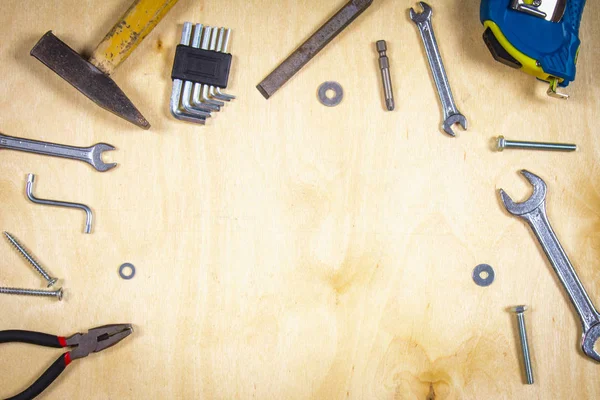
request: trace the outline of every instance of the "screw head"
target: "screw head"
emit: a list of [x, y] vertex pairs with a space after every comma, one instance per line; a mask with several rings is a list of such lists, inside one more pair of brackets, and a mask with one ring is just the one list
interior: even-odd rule
[[59, 288], [56, 293], [57, 293], [57, 299], [60, 301], [62, 301], [64, 292], [63, 293], [63, 288]]
[[501, 152], [506, 148], [506, 140], [504, 136], [499, 136], [497, 142], [497, 149], [500, 153]]
[[47, 287], [49, 288], [53, 286], [54, 286], [54, 284], [59, 280], [56, 278], [51, 278], [51, 279], [48, 283]]
[[517, 314], [521, 314], [525, 312], [529, 308], [525, 305], [519, 305], [510, 308], [510, 311]]

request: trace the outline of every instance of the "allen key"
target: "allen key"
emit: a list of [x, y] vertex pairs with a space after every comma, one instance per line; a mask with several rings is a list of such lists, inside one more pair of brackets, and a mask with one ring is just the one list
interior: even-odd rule
[[[219, 110], [208, 104], [204, 104], [200, 102], [194, 102], [192, 99], [192, 90], [194, 86], [194, 83], [190, 81], [184, 81], [183, 92], [181, 102], [181, 104], [184, 110], [190, 113], [209, 113]], [[205, 27], [201, 24], [198, 24], [194, 27], [193, 34], [190, 30], [191, 46], [194, 47], [198, 47], [203, 31], [206, 35], [206, 31], [210, 31], [210, 27]], [[190, 45], [190, 40], [188, 40], [186, 45]]]
[[[214, 51], [218, 51], [216, 50], [217, 42], [217, 38], [220, 33], [220, 29], [219, 31], [216, 27], [214, 28], [213, 29], [212, 34], [210, 42], [210, 46], [208, 50]], [[204, 92], [203, 90], [204, 97], [208, 97], [208, 95], [214, 92], [214, 86], [209, 86], [205, 85], [204, 88]], [[212, 100], [213, 103], [218, 104], [223, 107], [225, 103], [221, 101], [216, 100]]]
[[85, 233], [87, 234], [91, 233], [93, 216], [91, 209], [87, 206], [83, 204], [60, 201], [43, 199], [36, 198], [33, 194], [33, 185], [35, 178], [35, 174], [28, 174], [28, 178], [26, 186], [26, 194], [29, 200], [34, 203], [42, 205], [62, 207], [80, 209], [86, 212], [86, 220]]
[[[226, 29], [224, 34], [222, 46], [218, 45], [217, 51], [224, 53], [227, 53], [228, 50], [231, 33], [231, 29], [227, 28], [229, 29]], [[235, 99], [237, 97], [235, 96], [224, 93], [222, 93], [220, 88], [216, 86], [216, 92], [217, 94], [230, 99], [231, 100]], [[225, 28], [221, 28], [222, 30]]]
[[[194, 87], [193, 97], [192, 100], [194, 104], [200, 104], [204, 103], [215, 111], [220, 111], [220, 107], [225, 104], [219, 101], [213, 100], [208, 98], [208, 86], [197, 83], [192, 83]], [[204, 35], [202, 36], [202, 40], [200, 45], [192, 45], [192, 47], [198, 48], [198, 47], [204, 50], [209, 50], [211, 39], [212, 32], [217, 29], [210, 27], [206, 26], [204, 31]]]
[[[219, 111], [219, 108], [207, 103], [204, 103], [198, 100], [195, 95], [197, 85], [190, 81], [185, 81], [182, 97], [182, 103], [184, 110], [191, 113], [200, 112], [206, 112], [210, 113], [213, 111]], [[196, 24], [192, 38], [192, 47], [197, 48], [199, 47], [202, 34], [206, 35], [210, 35], [211, 27], [205, 27], [201, 24]], [[192, 88], [194, 91], [192, 94]]]
[[[219, 30], [216, 51], [219, 52], [226, 53], [229, 40], [231, 32], [231, 29], [226, 29], [222, 27]], [[221, 92], [219, 87], [210, 86], [209, 94], [213, 97], [225, 101], [229, 102], [231, 100], [235, 99], [235, 97]], [[225, 40], [225, 45], [223, 44]]]
[[[198, 123], [204, 125], [207, 118], [211, 116], [210, 112], [199, 112], [191, 113], [184, 110], [181, 105], [182, 91], [184, 83], [181, 79], [173, 79], [173, 87], [170, 102], [170, 110], [172, 115], [177, 119], [189, 122]], [[192, 28], [192, 23], [186, 22], [183, 26], [180, 44], [185, 45], [189, 45]]]

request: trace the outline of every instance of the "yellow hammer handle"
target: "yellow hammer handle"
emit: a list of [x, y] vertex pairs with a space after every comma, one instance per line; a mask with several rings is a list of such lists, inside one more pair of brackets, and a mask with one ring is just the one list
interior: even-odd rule
[[134, 2], [97, 47], [89, 61], [109, 76], [134, 50], [137, 46], [153, 29], [179, 0], [135, 0]]

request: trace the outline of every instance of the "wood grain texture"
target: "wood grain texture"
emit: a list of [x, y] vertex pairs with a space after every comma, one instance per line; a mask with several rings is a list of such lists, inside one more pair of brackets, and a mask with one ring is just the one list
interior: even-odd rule
[[[82, 163], [0, 150], [0, 229], [14, 233], [54, 275], [64, 279], [66, 298], [63, 302], [0, 296], [0, 329], [26, 329], [66, 335], [102, 324], [132, 322], [137, 332], [116, 347], [75, 362], [40, 398], [145, 399], [591, 399], [600, 397], [599, 366], [584, 358], [578, 348], [580, 325], [531, 230], [503, 210], [496, 192], [502, 186], [518, 199], [527, 197], [528, 186], [516, 173], [523, 167], [542, 176], [548, 184], [548, 214], [590, 295], [600, 307], [600, 158], [598, 67], [600, 63], [600, 4], [588, 2], [582, 25], [579, 72], [568, 103], [546, 99], [545, 85], [493, 61], [482, 40], [478, 0], [446, 0], [433, 3], [435, 29], [459, 109], [467, 116], [471, 128], [453, 140], [439, 131], [441, 112], [418, 32], [407, 16], [411, 0], [379, 0], [267, 102], [254, 86], [346, 2], [309, 0], [201, 1], [181, 0], [112, 77], [154, 126], [146, 133], [97, 107], [29, 55], [30, 48], [50, 28], [77, 51], [88, 54], [128, 6], [123, 0], [4, 0], [0, 6], [0, 94], [0, 131], [12, 135], [83, 146], [105, 141], [119, 148], [107, 157], [120, 167], [103, 175]], [[176, 121], [169, 115], [170, 71], [182, 24], [185, 20], [233, 28], [231, 51], [234, 56], [229, 92], [239, 97], [202, 127]], [[15, 344], [0, 346], [0, 397], [11, 396], [26, 387], [58, 356], [56, 350]], [[515, 323], [506, 308], [521, 302], [533, 307], [527, 318], [537, 384], [523, 385]], [[94, 234], [82, 235], [82, 213], [30, 204], [24, 194], [26, 173], [37, 174], [36, 195], [85, 203], [95, 211]], [[573, 154], [491, 151], [493, 136], [578, 143], [581, 150]], [[42, 287], [42, 281], [4, 241], [0, 245], [0, 285]], [[387, 41], [398, 110], [385, 112], [374, 42], [380, 38]], [[345, 88], [345, 100], [336, 108], [324, 108], [316, 99], [317, 87], [325, 80], [336, 80]], [[471, 281], [471, 269], [485, 261], [496, 268], [496, 283], [484, 290]], [[121, 280], [116, 271], [123, 262], [133, 262], [138, 273], [132, 281]]]

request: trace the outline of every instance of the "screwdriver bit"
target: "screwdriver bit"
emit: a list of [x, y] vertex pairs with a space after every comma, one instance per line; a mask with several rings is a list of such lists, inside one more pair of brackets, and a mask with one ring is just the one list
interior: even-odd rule
[[389, 60], [386, 53], [387, 51], [387, 46], [385, 40], [380, 40], [376, 42], [376, 47], [379, 54], [379, 63], [381, 71], [384, 91], [386, 104], [388, 111], [393, 111], [395, 107], [390, 71], [389, 66]]

